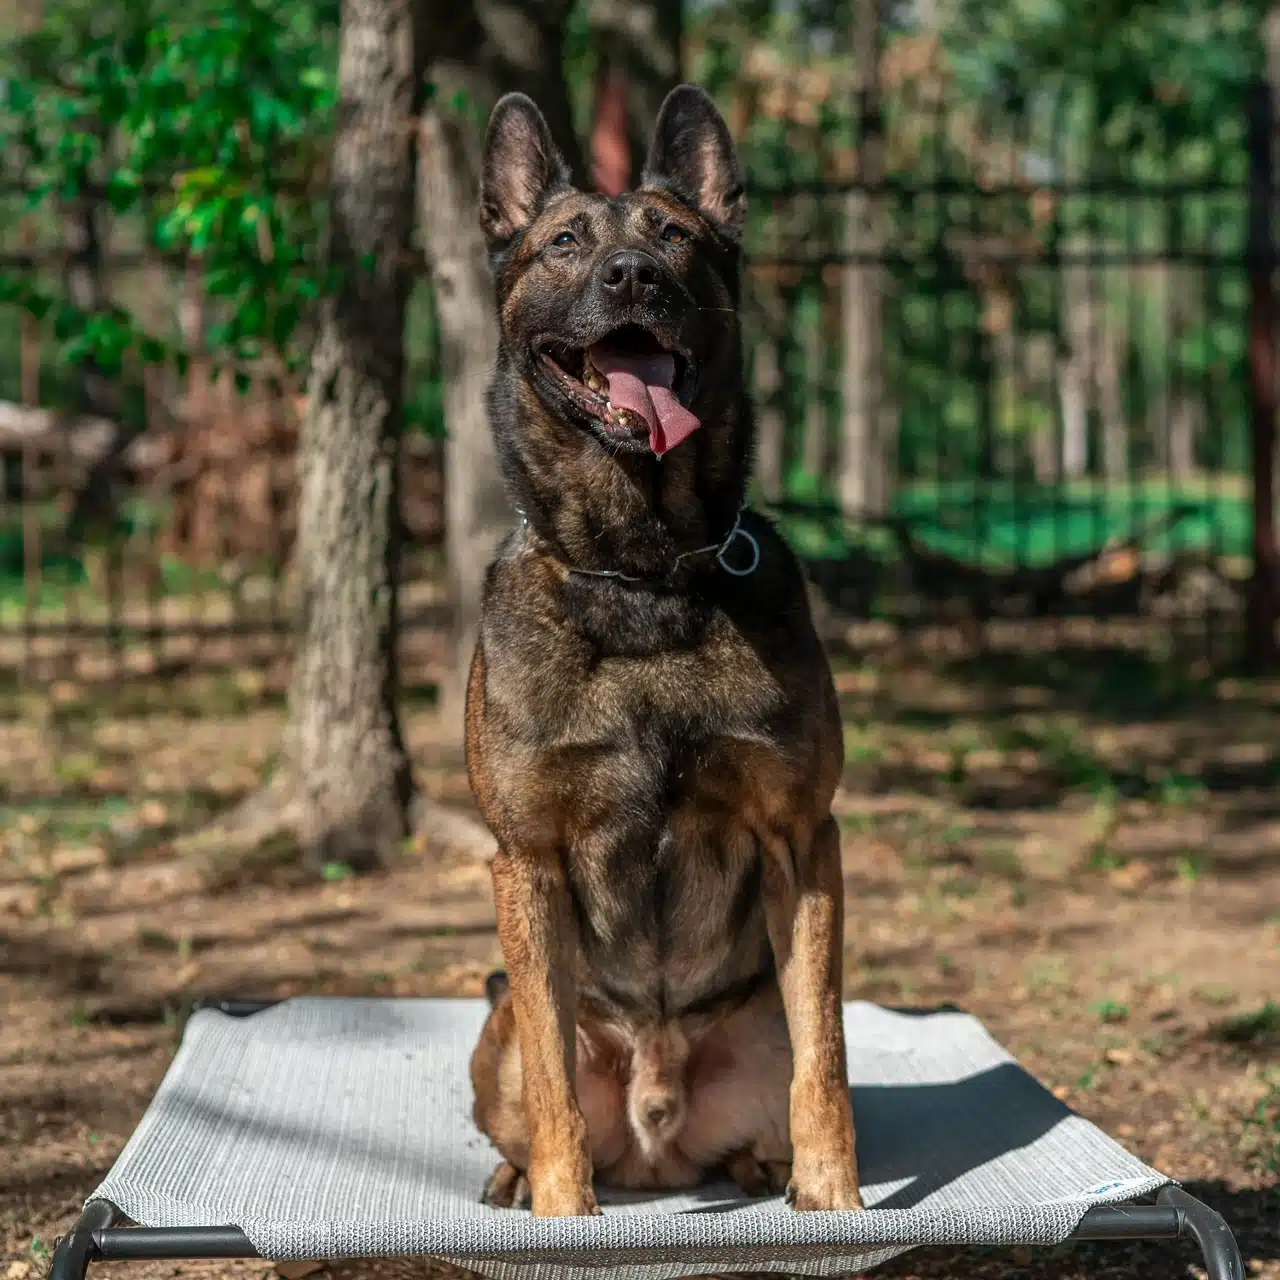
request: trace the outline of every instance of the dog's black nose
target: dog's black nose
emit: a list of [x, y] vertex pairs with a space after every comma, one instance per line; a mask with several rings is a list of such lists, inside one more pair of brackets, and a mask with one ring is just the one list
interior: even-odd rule
[[605, 259], [599, 268], [599, 278], [602, 289], [607, 296], [623, 303], [634, 303], [647, 300], [658, 290], [660, 276], [660, 270], [656, 261], [643, 252], [632, 249], [623, 249], [615, 252]]

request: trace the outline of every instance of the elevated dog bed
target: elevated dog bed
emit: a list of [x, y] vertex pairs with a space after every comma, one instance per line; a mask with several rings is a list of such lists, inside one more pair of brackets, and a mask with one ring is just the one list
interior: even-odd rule
[[[91, 1260], [259, 1256], [275, 1260], [418, 1254], [435, 1256], [500, 1280], [599, 1277], [601, 1270], [643, 1280], [737, 1270], [819, 1276], [862, 1271], [916, 1245], [1052, 1244], [1069, 1239], [1197, 1239], [1213, 1280], [1243, 1280], [1239, 1251], [1221, 1218], [1055, 1099], [1008, 1055], [975, 1019], [959, 1013], [903, 1014], [862, 1003], [846, 1006], [846, 1030], [866, 1213], [795, 1213], [778, 1199], [750, 1200], [726, 1183], [673, 1194], [601, 1193], [602, 1216], [536, 1220], [527, 1211], [490, 1209], [478, 1199], [498, 1156], [472, 1124], [468, 1060], [486, 1011], [480, 1001], [302, 998], [271, 1005], [232, 1001], [195, 1012], [160, 1089], [119, 1158], [55, 1253], [51, 1280], [82, 1280]], [[1156, 1204], [1131, 1203], [1159, 1192]]]

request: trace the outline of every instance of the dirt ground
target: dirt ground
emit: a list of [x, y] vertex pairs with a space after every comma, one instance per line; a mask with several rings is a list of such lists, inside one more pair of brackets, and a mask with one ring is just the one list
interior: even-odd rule
[[[975, 1014], [1059, 1096], [1220, 1210], [1238, 1233], [1251, 1276], [1280, 1278], [1280, 688], [1234, 681], [1176, 680], [1164, 670], [1114, 653], [1092, 661], [1007, 656], [987, 661], [841, 663], [837, 678], [846, 710], [848, 770], [836, 807], [845, 832], [847, 993], [898, 1005], [956, 1004]], [[385, 872], [356, 878], [340, 865], [306, 873], [279, 857], [248, 868], [219, 894], [204, 893], [170, 841], [253, 787], [270, 763], [281, 715], [253, 677], [210, 677], [200, 682], [102, 692], [67, 683], [6, 705], [0, 734], [0, 1278], [34, 1280], [45, 1271], [50, 1250], [130, 1134], [170, 1059], [192, 1001], [203, 996], [344, 993], [475, 996], [498, 957], [486, 864], [411, 844]], [[1191, 1250], [1176, 1244], [908, 1254], [880, 1274], [907, 1276], [1176, 1276], [1195, 1272]], [[409, 707], [406, 724], [421, 781], [441, 801], [467, 805], [459, 762], [440, 746], [430, 706]], [[129, 1264], [129, 1275], [266, 1276], [268, 1263]], [[331, 1280], [440, 1274], [445, 1268], [422, 1262], [326, 1264]]]

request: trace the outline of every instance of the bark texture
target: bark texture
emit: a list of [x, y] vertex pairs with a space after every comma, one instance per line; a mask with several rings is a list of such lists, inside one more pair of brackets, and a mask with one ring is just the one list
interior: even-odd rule
[[366, 866], [386, 856], [407, 833], [412, 778], [398, 719], [396, 674], [398, 533], [397, 477], [404, 374], [403, 333], [409, 278], [406, 263], [414, 213], [415, 151], [410, 142], [423, 78], [421, 7], [412, 0], [343, 0], [337, 120], [331, 171], [330, 261], [342, 272], [342, 284], [323, 305], [299, 447], [300, 507], [295, 567], [300, 597], [299, 628], [280, 781], [300, 841], [312, 858]]
[[[485, 395], [495, 362], [498, 334], [486, 251], [478, 220], [479, 180], [484, 117], [503, 93], [517, 90], [528, 94], [541, 107], [564, 157], [578, 175], [582, 172], [581, 150], [571, 127], [570, 107], [562, 69], [564, 36], [571, 6], [563, 0], [520, 0], [516, 2], [427, 0], [434, 55], [427, 74], [437, 90], [423, 117], [420, 133], [419, 201], [422, 236], [436, 294], [444, 371], [447, 566], [453, 612], [453, 663], [441, 696], [441, 719], [461, 744], [466, 677], [478, 627], [484, 571], [514, 518], [501, 480], [487, 416]], [[461, 91], [470, 105], [464, 117], [449, 107]]]
[[1254, 565], [1248, 591], [1246, 615], [1247, 661], [1255, 672], [1274, 670], [1280, 660], [1280, 547], [1277, 536], [1276, 470], [1277, 456], [1277, 411], [1280, 404], [1280, 377], [1277, 373], [1277, 310], [1275, 294], [1276, 245], [1274, 235], [1277, 101], [1280, 96], [1280, 6], [1270, 7], [1261, 29], [1267, 56], [1267, 77], [1252, 89], [1249, 104], [1250, 193], [1248, 258], [1250, 287], [1249, 324], [1249, 390], [1251, 431]]
[[414, 141], [424, 82], [425, 15], [422, 0], [342, 0], [338, 98], [329, 180], [328, 259], [341, 275], [337, 288], [322, 301], [298, 446], [298, 523], [292, 567], [300, 597], [294, 663], [280, 765], [269, 785], [215, 825], [179, 842], [179, 851], [194, 861], [207, 884], [224, 883], [249, 865], [292, 855], [296, 843], [312, 865], [334, 861], [364, 870], [384, 861], [410, 832], [413, 780], [397, 714], [397, 581], [400, 544], [398, 482], [404, 375], [404, 324], [409, 287], [417, 153]]
[[821, 483], [828, 477], [832, 451], [827, 410], [827, 365], [828, 337], [825, 292], [822, 282], [820, 278], [810, 286], [807, 306], [803, 310], [799, 334], [806, 389], [801, 458], [802, 470]]
[[853, 50], [859, 114], [858, 165], [859, 188], [849, 195], [846, 208], [846, 242], [850, 260], [843, 277], [843, 362], [839, 501], [846, 515], [857, 518], [887, 511], [891, 481], [892, 419], [886, 411], [882, 317], [885, 271], [879, 260], [884, 248], [883, 212], [878, 188], [886, 171], [879, 88], [880, 0], [855, 0]]
[[1101, 471], [1109, 483], [1121, 483], [1127, 479], [1129, 468], [1129, 434], [1119, 365], [1126, 338], [1110, 313], [1104, 289], [1108, 273], [1088, 260], [1100, 247], [1093, 236], [1081, 233], [1068, 239], [1067, 252], [1075, 260], [1063, 269], [1062, 304], [1062, 328], [1068, 349], [1061, 370], [1061, 399], [1063, 423], [1063, 476], [1076, 479], [1089, 471], [1089, 414], [1096, 408], [1101, 428]]
[[479, 196], [467, 139], [458, 122], [430, 109], [423, 117], [420, 183], [423, 234], [435, 289], [444, 381], [444, 409], [447, 432], [445, 509], [448, 582], [452, 609], [452, 664], [441, 698], [441, 712], [455, 741], [461, 741], [467, 669], [478, 626], [484, 572], [514, 516], [504, 490], [488, 420], [485, 391], [494, 364], [498, 334], [485, 249], [474, 214]]
[[755, 479], [761, 495], [766, 502], [780, 501], [785, 495], [786, 439], [785, 383], [783, 364], [782, 346], [790, 315], [781, 292], [770, 281], [759, 281], [750, 295], [750, 305], [754, 311], [756, 339], [751, 351], [752, 385], [756, 424], [756, 458]]

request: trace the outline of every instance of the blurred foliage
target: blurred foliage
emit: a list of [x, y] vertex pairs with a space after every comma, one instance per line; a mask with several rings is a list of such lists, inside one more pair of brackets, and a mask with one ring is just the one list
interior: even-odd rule
[[[323, 146], [334, 104], [337, 5], [327, 0], [197, 0], [180, 6], [159, 0], [104, 7], [81, 0], [62, 0], [49, 6], [41, 29], [8, 42], [0, 56], [6, 87], [0, 119], [0, 149], [6, 178], [25, 187], [29, 214], [49, 213], [61, 202], [87, 199], [110, 207], [116, 217], [141, 220], [145, 243], [158, 253], [193, 255], [200, 264], [205, 292], [219, 304], [207, 341], [219, 355], [246, 362], [273, 351], [295, 366], [305, 358], [305, 316], [330, 281], [319, 255]], [[65, 363], [92, 357], [107, 371], [118, 371], [128, 350], [151, 362], [171, 354], [162, 335], [148, 334], [121, 308], [84, 316], [32, 273], [9, 271], [0, 277], [0, 300], [18, 303], [38, 315], [51, 315]]]
[[[881, 80], [887, 168], [885, 260], [890, 275], [884, 315], [888, 398], [897, 414], [899, 476], [920, 481], [1034, 478], [1036, 436], [1053, 436], [1062, 423], [1056, 363], [1069, 347], [1063, 284], [1072, 271], [1086, 279], [1107, 344], [1116, 347], [1130, 475], [1164, 466], [1172, 399], [1192, 401], [1206, 427], [1196, 432], [1194, 465], [1198, 470], [1243, 472], [1247, 464], [1245, 231], [1247, 206], [1246, 89], [1262, 70], [1258, 4], [1037, 0], [940, 0], [935, 4], [886, 8]], [[779, 261], [779, 270], [756, 272], [756, 290], [784, 295], [791, 330], [778, 338], [794, 382], [804, 376], [798, 352], [811, 325], [834, 343], [840, 319], [834, 305], [815, 317], [807, 299], [815, 288], [834, 296], [843, 244], [843, 211], [838, 196], [811, 194], [813, 185], [836, 187], [857, 180], [856, 107], [849, 55], [852, 3], [700, 4], [691, 43], [694, 71], [738, 123], [753, 190], [750, 249], [757, 262]], [[838, 368], [786, 401], [789, 436], [800, 436], [816, 393], [833, 425], [839, 409]], [[793, 463], [788, 490], [795, 497], [832, 497], [831, 474], [801, 474]], [[1089, 471], [1101, 468], [1101, 424], [1095, 407], [1088, 422]], [[1038, 341], [1044, 372], [1034, 372], [1027, 352]], [[1013, 353], [1001, 368], [1001, 342]]]
[[[887, 8], [881, 69], [886, 147], [886, 374], [902, 478], [927, 484], [1032, 476], [1036, 443], [1060, 418], [1055, 375], [1017, 377], [998, 352], [1005, 337], [1063, 352], [1063, 275], [1082, 249], [1115, 258], [1089, 274], [1121, 363], [1129, 467], [1139, 475], [1158, 463], [1170, 391], [1199, 405], [1198, 467], [1239, 471], [1245, 464], [1245, 86], [1261, 71], [1260, 6], [1238, 0], [942, 0]], [[83, 0], [47, 0], [44, 27], [0, 50], [0, 169], [24, 185], [48, 243], [60, 203], [92, 194], [158, 253], [197, 254], [215, 320], [208, 337], [216, 353], [242, 362], [276, 351], [295, 369], [304, 364], [315, 301], [332, 283], [321, 253], [326, 143], [333, 123], [337, 0], [143, 0], [100, 7]], [[749, 238], [754, 295], [775, 305], [789, 435], [796, 440], [816, 416], [835, 436], [839, 409], [839, 296], [845, 187], [857, 178], [857, 120], [850, 67], [851, 0], [687, 0], [687, 71], [716, 95], [740, 138], [753, 189]], [[181, 355], [171, 333], [150, 333], [122, 306], [88, 317], [72, 309], [58, 282], [33, 271], [0, 274], [0, 299], [51, 317], [63, 363], [90, 356], [114, 370], [131, 349], [147, 359]], [[424, 287], [412, 305], [410, 419], [436, 433], [442, 426], [432, 303]], [[584, 0], [570, 25], [564, 63], [579, 128], [588, 126], [595, 66]], [[830, 473], [807, 474], [792, 447], [791, 492], [829, 496]], [[1097, 413], [1090, 417], [1091, 470], [1100, 456]]]

